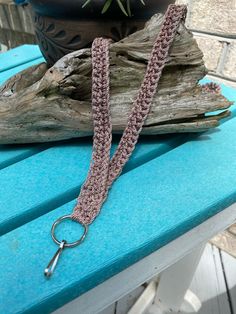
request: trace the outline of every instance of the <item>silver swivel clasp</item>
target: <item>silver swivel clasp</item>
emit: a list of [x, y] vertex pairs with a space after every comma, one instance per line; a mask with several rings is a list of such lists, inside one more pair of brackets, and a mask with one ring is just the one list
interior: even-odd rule
[[84, 232], [80, 239], [74, 242], [69, 243], [65, 240], [60, 241], [56, 238], [55, 234], [55, 230], [56, 228], [62, 221], [67, 220], [73, 220], [71, 215], [66, 215], [57, 219], [53, 224], [51, 230], [51, 235], [53, 240], [59, 247], [55, 254], [50, 261], [48, 265], [44, 270], [44, 274], [47, 278], [51, 277], [58, 262], [60, 256], [65, 248], [72, 248], [77, 246], [81, 244], [84, 240], [87, 234], [88, 230], [88, 225], [80, 223], [84, 228]]

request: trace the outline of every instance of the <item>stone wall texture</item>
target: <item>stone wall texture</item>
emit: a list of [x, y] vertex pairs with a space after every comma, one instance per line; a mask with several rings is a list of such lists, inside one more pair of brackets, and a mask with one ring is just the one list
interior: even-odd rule
[[236, 0], [177, 0], [176, 3], [181, 4], [186, 4], [188, 7], [188, 13], [186, 21], [186, 25], [194, 34], [200, 48], [203, 51], [205, 62], [211, 76], [221, 78], [236, 84]]

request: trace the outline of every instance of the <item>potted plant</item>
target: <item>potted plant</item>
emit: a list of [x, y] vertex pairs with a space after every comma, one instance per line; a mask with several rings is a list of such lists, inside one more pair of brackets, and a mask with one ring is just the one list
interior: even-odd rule
[[153, 15], [158, 12], [165, 10], [169, 3], [173, 3], [175, 1], [167, 0], [75, 0], [30, 0], [34, 14], [34, 22], [37, 40], [41, 50], [49, 65], [53, 65], [56, 61], [66, 54], [79, 49], [90, 46], [94, 38], [102, 36], [112, 38], [115, 42], [142, 28], [145, 22]]

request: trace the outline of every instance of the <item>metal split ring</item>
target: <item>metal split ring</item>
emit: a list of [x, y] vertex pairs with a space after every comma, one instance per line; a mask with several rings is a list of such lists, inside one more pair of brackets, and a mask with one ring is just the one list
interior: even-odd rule
[[61, 240], [58, 240], [55, 234], [55, 230], [56, 228], [62, 221], [67, 220], [73, 220], [71, 215], [64, 215], [56, 220], [53, 224], [51, 230], [51, 235], [54, 242], [60, 246], [63, 241], [64, 243], [64, 247], [72, 248], [77, 246], [82, 243], [86, 236], [88, 231], [88, 225], [81, 223], [79, 223], [83, 226], [84, 230], [83, 234], [79, 240], [75, 241], [70, 243], [65, 240], [59, 241]]

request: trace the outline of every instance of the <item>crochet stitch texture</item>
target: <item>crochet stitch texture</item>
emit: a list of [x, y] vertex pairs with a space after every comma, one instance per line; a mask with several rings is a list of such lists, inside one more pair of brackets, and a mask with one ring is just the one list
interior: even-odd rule
[[174, 39], [175, 35], [182, 20], [185, 20], [187, 10], [185, 5], [170, 5], [167, 9], [161, 29], [153, 47], [147, 67], [145, 75], [124, 131], [116, 151], [110, 160], [110, 154], [112, 138], [112, 126], [110, 112], [109, 97], [109, 40], [101, 38], [95, 39], [92, 46], [92, 103], [94, 130], [93, 147], [92, 159], [89, 172], [86, 180], [81, 190], [77, 203], [72, 214], [74, 220], [87, 225], [92, 223], [99, 213], [103, 203], [107, 196], [109, 188], [117, 177], [119, 176], [124, 166], [129, 159], [134, 149], [146, 118], [149, 112], [153, 98], [156, 92], [159, 81], [168, 56], [169, 50]]

